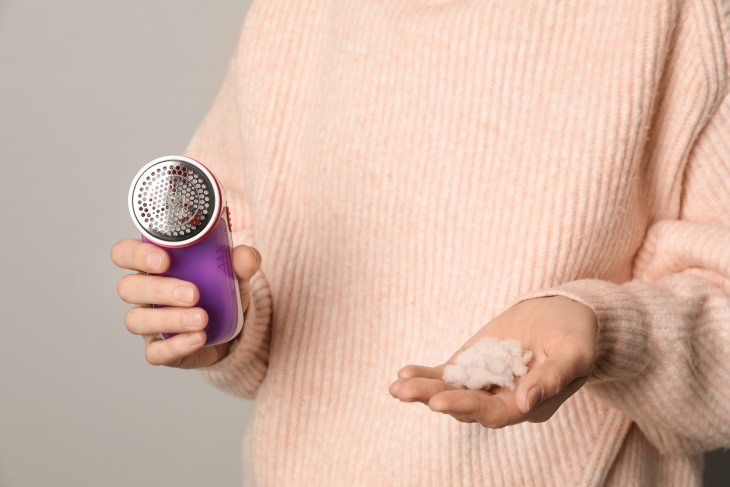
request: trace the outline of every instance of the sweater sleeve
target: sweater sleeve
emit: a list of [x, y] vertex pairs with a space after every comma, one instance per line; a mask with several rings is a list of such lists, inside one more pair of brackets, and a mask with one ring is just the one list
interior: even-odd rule
[[656, 446], [665, 453], [696, 452], [730, 445], [730, 97], [726, 97], [700, 134], [690, 154], [685, 171], [680, 214], [674, 219], [663, 219], [653, 223], [635, 260], [632, 280], [621, 284], [591, 279], [576, 280], [530, 296], [562, 295], [587, 305], [595, 311], [599, 324], [599, 354], [594, 373], [587, 386], [588, 390], [633, 419]]
[[[245, 188], [243, 162], [245, 158], [240, 132], [239, 115], [239, 96], [236, 54], [233, 55], [223, 85], [212, 106], [187, 148], [186, 154], [208, 166], [222, 185], [230, 212], [234, 245], [255, 245], [249, 214], [248, 200]], [[270, 292], [262, 269], [251, 279], [251, 301], [245, 313], [242, 333], [233, 341], [229, 355], [217, 363], [202, 370], [204, 377], [222, 390], [243, 398], [252, 398], [265, 375], [268, 363], [271, 304]]]

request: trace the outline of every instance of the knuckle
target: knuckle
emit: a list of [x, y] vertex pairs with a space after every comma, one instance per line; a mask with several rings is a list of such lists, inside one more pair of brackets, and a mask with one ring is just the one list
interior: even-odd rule
[[156, 282], [152, 287], [152, 298], [153, 296], [152, 302], [157, 304], [166, 302], [167, 300], [165, 299], [168, 293], [166, 287], [160, 282]]

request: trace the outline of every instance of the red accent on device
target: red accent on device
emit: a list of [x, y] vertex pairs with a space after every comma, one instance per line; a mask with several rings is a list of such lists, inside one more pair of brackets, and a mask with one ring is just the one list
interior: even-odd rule
[[232, 223], [229, 209], [226, 205], [225, 209], [227, 220], [229, 228], [229, 231], [233, 232], [232, 227]]

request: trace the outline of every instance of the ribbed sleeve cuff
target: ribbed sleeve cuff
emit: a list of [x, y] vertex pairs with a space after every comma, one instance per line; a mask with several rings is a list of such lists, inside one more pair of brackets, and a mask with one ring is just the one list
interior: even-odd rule
[[519, 301], [540, 297], [555, 296], [563, 296], [590, 307], [596, 315], [599, 329], [598, 338], [598, 358], [590, 382], [595, 382], [629, 378], [637, 376], [646, 366], [649, 360], [648, 346], [649, 335], [645, 322], [646, 311], [638, 300], [622, 286], [606, 281], [591, 279], [583, 279], [569, 282], [550, 289], [537, 291], [521, 297]]
[[228, 355], [218, 362], [208, 367], [202, 368], [201, 372], [205, 378], [217, 387], [236, 396], [248, 399], [253, 398], [266, 373], [268, 363], [270, 336], [271, 300], [270, 290], [264, 276], [259, 272], [251, 278], [251, 300], [244, 316], [243, 332], [233, 341]]

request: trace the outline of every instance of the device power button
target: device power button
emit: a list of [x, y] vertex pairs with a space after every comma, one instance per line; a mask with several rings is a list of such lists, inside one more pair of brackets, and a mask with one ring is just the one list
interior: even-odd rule
[[226, 205], [225, 209], [226, 215], [226, 219], [228, 224], [229, 230], [230, 231], [232, 232], [232, 225], [230, 213], [229, 209]]

